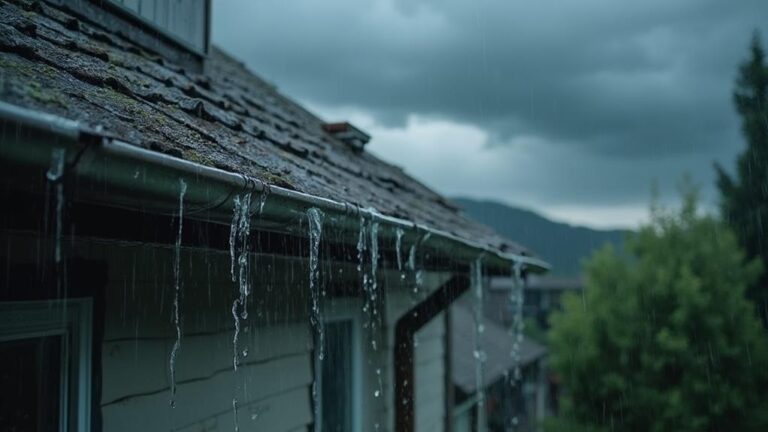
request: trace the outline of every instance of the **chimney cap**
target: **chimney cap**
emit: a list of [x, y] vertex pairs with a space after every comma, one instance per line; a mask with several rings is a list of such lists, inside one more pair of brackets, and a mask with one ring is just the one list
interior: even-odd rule
[[348, 145], [354, 150], [359, 152], [363, 151], [365, 146], [370, 140], [370, 136], [358, 128], [347, 122], [336, 122], [332, 123], [327, 123], [323, 125], [323, 129], [329, 134]]

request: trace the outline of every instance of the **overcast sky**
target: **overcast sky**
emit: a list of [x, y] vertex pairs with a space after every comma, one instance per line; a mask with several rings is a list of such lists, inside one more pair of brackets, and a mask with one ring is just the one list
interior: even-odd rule
[[213, 42], [243, 60], [250, 68], [326, 120], [349, 120], [373, 136], [368, 150], [398, 165], [445, 195], [487, 198], [538, 211], [559, 220], [599, 227], [632, 227], [646, 218], [651, 186], [656, 181], [664, 200], [675, 199], [675, 185], [685, 172], [703, 187], [704, 200], [712, 207], [716, 201], [713, 160], [732, 168], [736, 154], [744, 147], [730, 97], [737, 66], [746, 56], [752, 31], [759, 29], [768, 36], [768, 0], [560, 0], [230, 0], [214, 2]]

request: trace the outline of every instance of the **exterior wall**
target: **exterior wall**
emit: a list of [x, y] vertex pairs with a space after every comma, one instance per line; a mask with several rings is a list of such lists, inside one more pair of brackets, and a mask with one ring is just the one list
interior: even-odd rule
[[[272, 289], [272, 295], [256, 279], [248, 320], [242, 320], [238, 346], [240, 365], [236, 372], [233, 367], [234, 320], [230, 314], [236, 288], [229, 275], [229, 258], [226, 254], [187, 250], [182, 253], [182, 298], [180, 303], [183, 334], [175, 366], [177, 391], [176, 408], [170, 408], [169, 356], [176, 338], [174, 326], [171, 322], [174, 286], [172, 249], [150, 250], [143, 248], [110, 248], [91, 252], [109, 260], [110, 276], [107, 288], [105, 329], [102, 350], [103, 391], [101, 401], [104, 429], [111, 431], [156, 430], [231, 430], [235, 425], [233, 398], [238, 400], [238, 423], [242, 429], [288, 431], [305, 426], [312, 421], [309, 392], [312, 379], [312, 341], [303, 306], [294, 299], [292, 307], [287, 308], [290, 299], [276, 295], [287, 286], [278, 282]], [[282, 307], [287, 310], [285, 316], [273, 316]], [[285, 406], [292, 406], [292, 416], [285, 415]], [[263, 299], [262, 306], [255, 303], [257, 298]], [[241, 355], [247, 349], [247, 358]]]
[[[253, 290], [248, 301], [249, 319], [241, 321], [239, 337], [240, 364], [236, 373], [233, 369], [233, 347], [234, 327], [231, 304], [240, 293], [230, 277], [230, 259], [228, 253], [199, 249], [181, 248], [180, 312], [182, 336], [175, 365], [177, 391], [175, 407], [171, 408], [171, 384], [169, 358], [177, 335], [173, 321], [174, 283], [174, 247], [96, 240], [79, 240], [67, 248], [70, 257], [98, 262], [106, 269], [106, 285], [96, 288], [104, 298], [96, 299], [94, 314], [94, 346], [99, 358], [94, 363], [94, 390], [95, 430], [116, 431], [208, 431], [233, 430], [235, 426], [233, 399], [237, 398], [238, 414], [237, 420], [240, 430], [297, 431], [311, 430], [313, 422], [312, 384], [316, 367], [313, 334], [309, 321], [307, 271], [304, 261], [263, 256], [253, 263]], [[373, 351], [367, 330], [359, 331], [359, 430], [393, 431], [394, 402], [393, 367], [394, 326], [398, 318], [417, 302], [409, 288], [402, 286], [399, 273], [380, 271], [380, 288], [386, 292], [379, 348]], [[419, 333], [415, 351], [416, 431], [440, 431], [444, 422], [445, 369], [444, 324], [440, 314]], [[31, 234], [3, 235], [2, 250], [13, 251], [9, 268], [25, 263], [36, 263], [51, 245]], [[325, 298], [323, 312], [329, 316], [353, 316], [363, 324], [361, 298]], [[424, 293], [443, 283], [444, 275], [425, 275]], [[82, 287], [68, 287], [74, 292]]]
[[[181, 303], [183, 335], [176, 363], [177, 400], [175, 408], [170, 408], [169, 356], [175, 340], [175, 329], [171, 323], [173, 295], [173, 250], [131, 251], [122, 248], [106, 251], [105, 255], [113, 265], [107, 290], [106, 316], [114, 318], [106, 321], [103, 348], [103, 379], [102, 410], [104, 429], [109, 431], [162, 430], [174, 429], [188, 431], [233, 430], [235, 423], [233, 399], [237, 399], [239, 424], [242, 430], [289, 431], [304, 427], [312, 422], [310, 391], [312, 380], [312, 340], [303, 297], [282, 295], [289, 284], [257, 278], [254, 283], [248, 320], [242, 320], [238, 344], [240, 364], [236, 372], [233, 367], [234, 319], [230, 312], [237, 288], [229, 275], [230, 259], [225, 254], [202, 251], [186, 251], [182, 253], [182, 282], [183, 298]], [[164, 277], [160, 287], [152, 272], [137, 272], [145, 276], [126, 280], [126, 275], [134, 275], [134, 264], [140, 269], [151, 268], [161, 262], [159, 273]], [[277, 268], [275, 274], [288, 275]], [[291, 415], [286, 415], [286, 407], [291, 407]], [[281, 268], [285, 263], [271, 263]], [[148, 307], [147, 297], [154, 299]], [[294, 282], [301, 287], [303, 280]], [[248, 349], [247, 358], [241, 354]], [[158, 289], [163, 291], [158, 300]]]
[[[416, 345], [414, 350], [415, 402], [415, 423], [417, 432], [438, 431], [444, 430], [445, 412], [445, 330], [443, 313], [437, 315], [423, 328], [416, 335]], [[393, 391], [394, 387], [393, 367], [394, 329], [398, 319], [419, 301], [446, 281], [448, 277], [444, 274], [429, 274], [425, 276], [421, 294], [415, 296], [409, 288], [389, 289], [387, 300], [387, 317], [386, 328], [388, 345], [386, 358], [387, 388]], [[390, 394], [386, 399], [382, 414], [386, 419], [387, 430], [393, 430], [394, 408], [394, 395]], [[388, 279], [392, 285], [396, 283], [393, 279]]]
[[[171, 408], [169, 357], [176, 338], [172, 317], [174, 290], [173, 267], [174, 253], [172, 248], [96, 242], [78, 242], [75, 254], [80, 258], [97, 260], [107, 265], [108, 277], [103, 301], [104, 309], [94, 321], [103, 323], [103, 332], [95, 347], [101, 354], [100, 369], [93, 370], [101, 392], [94, 395], [95, 406], [101, 407], [100, 422], [104, 431], [213, 431], [234, 429], [233, 397], [238, 399], [238, 422], [241, 430], [293, 431], [306, 429], [312, 422], [311, 396], [313, 347], [311, 331], [307, 320], [306, 299], [299, 294], [287, 295], [286, 287], [297, 287], [296, 293], [306, 292], [302, 267], [291, 268], [291, 263], [265, 260], [256, 264], [272, 267], [282, 280], [256, 280], [249, 304], [249, 319], [243, 320], [238, 343], [240, 351], [248, 349], [247, 357], [242, 357], [237, 372], [233, 371], [233, 347], [234, 323], [230, 310], [237, 289], [231, 280], [228, 254], [183, 249], [181, 263], [181, 317], [183, 334], [175, 366], [177, 391], [175, 408]], [[15, 259], [21, 262], [34, 261], [34, 238], [21, 236], [8, 240], [7, 250], [13, 250]]]
[[445, 413], [445, 405], [444, 401], [445, 391], [445, 352], [444, 348], [445, 330], [443, 315], [440, 314], [417, 335], [418, 345], [415, 350], [416, 378], [415, 398], [416, 402], [416, 432], [440, 431], [444, 429]]

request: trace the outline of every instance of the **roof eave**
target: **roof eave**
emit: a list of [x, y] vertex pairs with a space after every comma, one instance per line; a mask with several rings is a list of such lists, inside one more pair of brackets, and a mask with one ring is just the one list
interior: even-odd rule
[[[38, 167], [49, 166], [52, 151], [57, 148], [64, 148], [70, 160], [70, 175], [76, 175], [79, 181], [91, 182], [104, 187], [78, 192], [78, 198], [119, 207], [173, 214], [178, 201], [180, 179], [184, 179], [187, 186], [185, 200], [188, 210], [184, 214], [216, 222], [228, 224], [231, 219], [235, 196], [242, 193], [269, 193], [269, 198], [260, 219], [287, 230], [296, 229], [296, 220], [304, 216], [307, 210], [314, 207], [322, 210], [330, 221], [350, 234], [350, 243], [357, 239], [361, 218], [380, 223], [379, 235], [394, 238], [399, 230], [414, 241], [428, 234], [430, 248], [451, 254], [455, 259], [470, 262], [482, 256], [485, 267], [509, 270], [511, 263], [519, 263], [529, 271], [538, 273], [547, 271], [551, 266], [536, 257], [508, 253], [466, 240], [449, 233], [409, 221], [381, 214], [373, 209], [363, 209], [353, 204], [336, 201], [268, 184], [256, 179], [149, 150], [82, 128], [78, 122], [0, 102], [0, 118], [3, 124], [0, 148], [0, 158], [14, 163]], [[27, 134], [25, 130], [42, 136]]]

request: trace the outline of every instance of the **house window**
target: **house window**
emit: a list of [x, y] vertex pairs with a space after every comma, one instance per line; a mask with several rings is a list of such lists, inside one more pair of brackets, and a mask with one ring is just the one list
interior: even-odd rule
[[0, 430], [37, 431], [90, 431], [90, 412], [91, 308], [89, 300], [69, 300], [64, 301], [14, 302], [0, 303], [0, 390]]
[[209, 51], [210, 31], [210, 18], [211, 0], [45, 0], [64, 7], [68, 10], [108, 29], [177, 65], [184, 67], [196, 72], [202, 72], [204, 60]]
[[359, 392], [360, 381], [359, 346], [357, 339], [358, 330], [354, 318], [328, 320], [325, 324], [325, 357], [323, 361], [318, 362], [320, 391], [320, 418], [315, 420], [321, 426], [318, 430], [324, 432], [349, 432], [359, 430], [360, 397]]
[[206, 29], [208, 25], [208, 9], [207, 0], [107, 0], [111, 3], [116, 5], [122, 10], [131, 14], [137, 18], [164, 33], [169, 37], [199, 53], [203, 53], [207, 51]]

